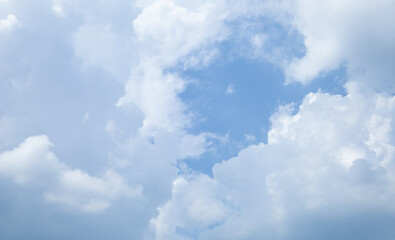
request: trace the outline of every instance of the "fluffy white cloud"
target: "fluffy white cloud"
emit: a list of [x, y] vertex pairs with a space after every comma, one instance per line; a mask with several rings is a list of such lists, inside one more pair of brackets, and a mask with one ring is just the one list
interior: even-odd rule
[[[118, 141], [120, 150], [112, 154], [113, 161], [129, 171], [128, 177], [135, 182], [141, 183], [150, 198], [155, 198], [157, 203], [162, 203], [169, 196], [170, 184], [177, 176], [177, 170], [173, 167], [181, 160], [188, 157], [196, 157], [204, 153], [209, 145], [208, 139], [213, 135], [204, 133], [195, 135], [187, 132], [194, 122], [194, 114], [190, 112], [187, 105], [178, 97], [184, 91], [188, 83], [179, 73], [187, 68], [201, 67], [209, 63], [218, 52], [215, 45], [230, 36], [230, 32], [227, 26], [227, 21], [232, 21], [245, 13], [246, 6], [242, 4], [231, 4], [227, 1], [204, 1], [189, 2], [164, 0], [166, 1], [143, 1], [137, 2], [142, 11], [133, 22], [134, 37], [133, 42], [138, 54], [138, 60], [132, 64], [131, 76], [126, 84], [124, 97], [120, 98], [117, 104], [120, 108], [127, 106], [137, 106], [144, 115], [143, 121], [136, 134]], [[109, 134], [118, 138], [120, 128], [116, 121], [110, 120], [107, 126]], [[155, 178], [146, 177], [153, 174]], [[151, 173], [143, 175], [139, 172]]]
[[173, 1], [167, 0], [165, 1], [155, 1], [151, 4], [144, 6], [141, 14], [134, 20], [133, 25], [135, 31], [138, 39], [144, 42], [143, 49], [141, 53], [143, 58], [154, 58], [162, 66], [168, 67], [177, 63], [180, 59], [201, 48], [226, 38], [227, 32], [223, 21], [227, 18], [226, 13], [218, 14], [218, 5], [224, 5], [221, 3], [212, 3], [208, 1], [200, 1], [200, 5], [194, 4], [184, 4]]
[[[282, 24], [294, 27], [305, 37], [306, 55], [289, 63], [285, 68], [289, 83], [295, 81], [308, 83], [321, 74], [336, 69], [343, 64], [347, 67], [348, 81], [345, 86], [347, 92], [346, 96], [318, 92], [308, 94], [295, 113], [295, 105], [282, 106], [271, 118], [272, 126], [268, 134], [268, 144], [253, 145], [243, 150], [235, 157], [214, 166], [212, 179], [204, 181], [187, 173], [173, 183], [173, 198], [159, 209], [159, 216], [152, 220], [154, 236], [158, 239], [310, 239], [332, 239], [322, 235], [330, 232], [341, 238], [369, 239], [367, 233], [379, 239], [386, 239], [395, 232], [387, 225], [376, 227], [376, 222], [389, 218], [393, 222], [395, 193], [394, 189], [395, 173], [395, 98], [392, 93], [394, 89], [394, 70], [390, 67], [394, 58], [392, 42], [394, 37], [391, 17], [395, 8], [393, 2], [384, 0], [377, 3], [365, 1], [331, 1], [317, 2], [300, 0], [286, 4], [282, 1], [270, 1], [267, 6]], [[198, 215], [188, 215], [188, 208], [175, 206], [194, 206], [194, 201], [187, 197], [197, 189], [215, 189], [208, 195], [196, 196], [194, 200], [201, 202], [200, 197], [208, 201], [205, 205], [214, 213], [219, 209], [222, 214], [213, 214], [209, 222], [201, 222]], [[253, 38], [252, 44], [261, 48], [263, 43]], [[211, 211], [203, 208], [202, 213]]]
[[0, 20], [0, 32], [5, 31], [7, 31], [11, 29], [16, 25], [18, 21], [15, 15], [11, 14], [9, 14], [6, 19]]
[[133, 22], [133, 27], [135, 34], [135, 45], [137, 46], [139, 59], [137, 65], [132, 67], [132, 74], [125, 88], [125, 96], [119, 100], [118, 105], [129, 103], [134, 103], [142, 110], [145, 116], [142, 132], [151, 132], [155, 129], [165, 129], [172, 131], [189, 127], [191, 123], [191, 115], [186, 114], [187, 107], [179, 100], [178, 95], [185, 89], [186, 81], [178, 76], [177, 69], [193, 68], [207, 65], [218, 52], [216, 45], [230, 37], [232, 33], [228, 23], [244, 17], [258, 16], [262, 4], [255, 1], [240, 3], [233, 1], [208, 1], [204, 0], [192, 2], [166, 0], [164, 1], [139, 1], [138, 5], [141, 9], [141, 13]]
[[[175, 131], [190, 126], [190, 117], [186, 115], [186, 106], [178, 99], [178, 94], [184, 90], [186, 82], [174, 73], [164, 73], [165, 68], [174, 66], [191, 53], [198, 50], [208, 44], [215, 42], [224, 38], [224, 33], [220, 33], [222, 22], [211, 14], [212, 4], [208, 3], [203, 4], [197, 9], [189, 9], [172, 1], [154, 1], [145, 5], [139, 4], [142, 8], [142, 12], [133, 22], [133, 26], [136, 36], [136, 43], [139, 48], [139, 64], [133, 68], [131, 76], [125, 88], [127, 94], [117, 103], [120, 105], [127, 103], [134, 103], [143, 111], [145, 118], [142, 128], [142, 132], [146, 132], [151, 135], [154, 129], [163, 129], [171, 131]], [[207, 27], [211, 24], [214, 27]]]
[[[187, 238], [200, 234], [201, 239], [251, 239], [255, 238], [288, 239], [293, 235], [303, 235], [311, 222], [323, 223], [332, 216], [347, 228], [348, 223], [341, 221], [342, 217], [356, 217], [358, 213], [368, 217], [370, 213], [362, 212], [367, 209], [375, 209], [380, 213], [389, 212], [394, 213], [395, 192], [393, 186], [395, 179], [395, 140], [394, 136], [395, 98], [384, 94], [362, 93], [350, 88], [348, 96], [332, 95], [320, 92], [308, 94], [295, 115], [291, 106], [282, 107], [272, 118], [272, 128], [269, 133], [268, 144], [253, 145], [241, 151], [238, 156], [216, 165], [213, 169], [214, 178], [203, 182], [199, 179], [176, 180], [173, 187], [173, 199], [161, 208], [158, 218], [152, 221], [156, 224], [157, 239], [166, 239], [169, 233]], [[199, 221], [199, 215], [182, 215], [189, 211], [181, 207], [170, 207], [187, 205], [192, 209], [194, 201], [201, 202], [200, 198], [208, 199], [204, 206], [211, 209], [201, 210], [201, 213], [219, 211], [223, 214], [213, 214], [213, 218], [208, 222], [202, 222], [197, 228], [189, 223]], [[209, 199], [203, 192], [192, 200], [188, 197], [193, 190], [211, 189], [215, 186]], [[294, 225], [297, 221], [302, 229], [296, 229]], [[192, 187], [178, 187], [180, 180], [184, 185]], [[303, 218], [312, 215], [312, 219]]]
[[[393, 31], [393, 2], [382, 0], [374, 3], [366, 1], [271, 1], [203, 0], [197, 1], [161, 0], [139, 1], [137, 10], [133, 6], [134, 2], [125, 0], [75, 1], [43, 1], [41, 11], [52, 29], [65, 29], [59, 36], [51, 33], [45, 41], [38, 37], [27, 47], [15, 47], [24, 54], [13, 57], [15, 63], [23, 62], [27, 78], [32, 81], [32, 89], [41, 89], [60, 74], [44, 75], [49, 72], [43, 58], [58, 58], [55, 41], [70, 36], [74, 53], [86, 67], [99, 67], [122, 80], [130, 76], [125, 87], [125, 95], [118, 102], [119, 109], [131, 107], [130, 116], [120, 119], [115, 116], [108, 116], [106, 129], [116, 145], [109, 154], [110, 162], [118, 171], [109, 170], [98, 178], [78, 169], [74, 169], [59, 161], [50, 150], [51, 144], [45, 136], [28, 137], [18, 148], [0, 154], [0, 174], [18, 183], [40, 188], [46, 201], [61, 203], [89, 212], [103, 211], [119, 198], [131, 198], [142, 195], [142, 188], [128, 186], [127, 182], [144, 186], [144, 206], [138, 206], [142, 223], [153, 216], [158, 205], [159, 215], [151, 221], [154, 237], [161, 239], [184, 239], [200, 237], [204, 239], [256, 239], [265, 238], [326, 239], [317, 233], [306, 231], [310, 223], [324, 224], [329, 218], [343, 225], [346, 230], [350, 225], [345, 221], [354, 221], [361, 209], [369, 209], [376, 213], [393, 213], [394, 185], [394, 97], [386, 93], [377, 94], [367, 89], [371, 88], [389, 91], [393, 86]], [[215, 166], [213, 178], [197, 173], [178, 174], [179, 161], [188, 157], [197, 157], [206, 151], [211, 134], [192, 134], [187, 131], [194, 121], [194, 116], [179, 96], [189, 84], [179, 72], [188, 68], [207, 66], [219, 53], [216, 45], [244, 33], [232, 25], [241, 18], [248, 25], [264, 13], [295, 29], [305, 38], [306, 55], [285, 65], [288, 82], [298, 81], [306, 84], [319, 75], [345, 64], [350, 76], [347, 96], [332, 95], [319, 92], [309, 94], [295, 114], [292, 105], [282, 107], [272, 118], [272, 125], [267, 144], [253, 145], [240, 152], [238, 156]], [[252, 27], [245, 44], [253, 46], [254, 55], [265, 54], [268, 46], [276, 42], [270, 33]], [[19, 21], [28, 24], [30, 34], [18, 36], [29, 40], [42, 27], [44, 35], [49, 31], [42, 26], [44, 21], [30, 22], [16, 11]], [[9, 130], [16, 125], [10, 119], [2, 118], [0, 122], [1, 142], [9, 139], [3, 130]], [[10, 15], [0, 23], [0, 31], [12, 29], [18, 21]], [[86, 125], [103, 116], [84, 108], [77, 116], [79, 124], [84, 111], [92, 112]], [[35, 84], [43, 76], [52, 80], [40, 85]], [[45, 68], [28, 68], [40, 62]], [[248, 141], [254, 141], [254, 135], [244, 135]], [[58, 63], [59, 70], [71, 60]], [[274, 62], [282, 64], [284, 60], [277, 56]], [[47, 51], [35, 51], [50, 45]], [[67, 78], [73, 79], [77, 73], [73, 72]], [[62, 48], [59, 54], [71, 49]], [[37, 6], [31, 1], [28, 6]]]
[[185, 83], [181, 78], [174, 74], [163, 74], [163, 70], [155, 66], [155, 63], [147, 62], [144, 66], [131, 76], [131, 81], [130, 79], [126, 86], [127, 95], [121, 98], [116, 105], [121, 106], [126, 103], [131, 102], [137, 105], [142, 111], [145, 117], [141, 131], [150, 135], [154, 130], [161, 129], [172, 131], [176, 131], [190, 126], [190, 118], [185, 114], [186, 108], [185, 104], [178, 98], [178, 94], [184, 90]]
[[[188, 175], [188, 179], [180, 176], [173, 182], [172, 201], [168, 202], [164, 206], [159, 208], [159, 217], [155, 219], [151, 220], [151, 227], [154, 228], [156, 239], [186, 239], [185, 236], [176, 233], [182, 232], [187, 235], [192, 235], [208, 226], [213, 226], [219, 223], [218, 220], [227, 216], [230, 212], [224, 205], [222, 201], [216, 198], [218, 191], [216, 184], [216, 182], [205, 175], [197, 174]], [[155, 238], [151, 234], [150, 238]]]
[[40, 188], [45, 191], [44, 195], [45, 199], [55, 202], [60, 202], [80, 209], [84, 211], [95, 212], [103, 210], [109, 207], [112, 201], [122, 197], [136, 197], [140, 195], [142, 191], [141, 187], [132, 188], [127, 185], [121, 176], [109, 169], [102, 178], [92, 176], [78, 169], [73, 169], [58, 160], [56, 156], [49, 150], [53, 145], [44, 134], [27, 138], [17, 147], [12, 150], [4, 152], [0, 154], [0, 174], [13, 179], [16, 183], [24, 185], [33, 185]]
[[56, 175], [57, 171], [61, 171], [65, 167], [57, 159], [53, 153], [48, 150], [52, 145], [46, 136], [36, 136], [28, 138], [15, 149], [1, 153], [0, 158], [2, 176], [5, 175], [14, 179], [14, 181], [20, 184], [25, 184], [29, 182], [34, 181], [36, 176], [42, 175], [42, 176], [54, 174]]
[[[304, 83], [308, 83], [321, 74], [336, 69], [344, 63], [349, 73], [355, 76], [355, 81], [363, 81], [378, 90], [390, 89], [394, 90], [393, 77], [395, 72], [391, 63], [394, 55], [395, 49], [392, 43], [395, 41], [395, 32], [390, 30], [395, 28], [393, 17], [395, 13], [395, 5], [393, 1], [387, 0], [381, 0], [373, 2], [365, 0], [361, 1], [350, 0], [342, 1], [322, 1], [318, 2], [309, 0], [295, 0], [283, 9], [292, 17], [291, 24], [305, 39], [306, 54], [301, 58], [295, 59], [287, 66], [286, 71], [288, 82], [298, 81]], [[284, 1], [278, 1], [281, 5]]]

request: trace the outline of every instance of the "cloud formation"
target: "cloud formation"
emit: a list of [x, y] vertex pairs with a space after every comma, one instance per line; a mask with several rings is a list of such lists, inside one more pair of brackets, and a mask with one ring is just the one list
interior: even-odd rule
[[[347, 224], [359, 224], [357, 220], [360, 216], [368, 218], [370, 213], [364, 210], [371, 210], [378, 214], [393, 214], [395, 209], [392, 204], [395, 199], [394, 184], [394, 175], [395, 141], [394, 137], [395, 126], [392, 120], [395, 115], [395, 98], [384, 94], [362, 94], [351, 89], [347, 96], [333, 95], [319, 92], [308, 94], [294, 115], [292, 106], [283, 106], [272, 118], [272, 127], [269, 133], [267, 144], [253, 145], [241, 151], [238, 156], [216, 165], [213, 169], [214, 178], [202, 181], [205, 177], [192, 175], [179, 178], [173, 183], [173, 199], [159, 210], [160, 214], [153, 222], [156, 228], [156, 239], [195, 239], [198, 235], [202, 239], [251, 239], [255, 238], [290, 239], [296, 234], [296, 239], [320, 237], [321, 233], [307, 230], [314, 221], [327, 231], [332, 226], [325, 226], [325, 221], [338, 221], [347, 236], [357, 236], [354, 229]], [[197, 214], [182, 215], [194, 211], [202, 213], [209, 212], [213, 214], [209, 221], [202, 221]], [[191, 191], [196, 192], [193, 199], [189, 198]], [[387, 236], [393, 230], [386, 228]]]
[[[378, 90], [393, 88], [393, 81], [394, 69], [391, 64], [395, 50], [392, 44], [395, 40], [395, 33], [389, 29], [395, 28], [394, 23], [391, 19], [395, 12], [393, 1], [381, 0], [376, 2], [347, 0], [343, 1], [329, 1], [317, 2], [306, 0], [296, 0], [283, 7], [292, 20], [288, 23], [304, 36], [304, 44], [307, 52], [303, 57], [293, 59], [286, 68], [287, 82], [297, 81], [305, 84], [310, 82], [319, 75], [336, 69], [345, 64], [349, 73], [358, 81], [362, 81], [373, 89]], [[281, 5], [284, 1], [279, 1]]]
[[134, 188], [127, 185], [121, 176], [109, 169], [102, 178], [94, 177], [79, 169], [73, 169], [58, 160], [56, 156], [49, 150], [53, 145], [45, 135], [28, 137], [17, 147], [9, 151], [6, 151], [0, 154], [0, 174], [12, 179], [16, 183], [22, 185], [33, 185], [41, 188], [45, 199], [49, 201], [63, 203], [80, 209], [87, 212], [96, 212], [101, 211], [109, 207], [112, 201], [122, 197], [127, 197], [134, 198], [140, 196], [143, 189], [139, 186]]
[[[1, 92], [0, 111], [0, 176], [15, 185], [4, 187], [5, 191], [18, 186], [38, 190], [45, 202], [77, 210], [82, 221], [91, 220], [88, 213], [102, 213], [94, 215], [103, 226], [117, 226], [137, 239], [332, 239], [373, 239], [386, 240], [395, 234], [392, 226], [395, 221], [394, 206], [395, 111], [394, 82], [394, 28], [395, 4], [389, 0], [368, 1], [252, 0], [185, 1], [173, 0], [130, 1], [124, 0], [74, 1], [50, 0], [18, 2], [0, 0], [7, 8], [1, 9], [0, 32], [0, 64]], [[188, 159], [200, 161], [206, 152], [215, 151], [212, 140], [229, 139], [196, 127], [200, 115], [182, 97], [191, 85], [190, 71], [203, 71], [216, 63], [246, 57], [250, 59], [274, 63], [284, 70], [285, 79], [270, 79], [266, 80], [306, 85], [340, 67], [346, 70], [345, 95], [337, 95], [320, 90], [307, 94], [300, 105], [293, 103], [279, 107], [272, 116], [266, 143], [258, 143], [260, 133], [248, 131], [244, 136], [242, 146], [257, 143], [242, 150], [236, 156], [215, 165], [210, 176], [187, 166]], [[238, 82], [226, 83], [218, 90], [230, 100], [241, 94], [245, 78]], [[53, 149], [47, 136], [64, 147]], [[130, 237], [120, 231], [118, 237]], [[108, 219], [117, 219], [112, 225]], [[63, 148], [70, 144], [75, 148]]]
[[[368, 239], [374, 236], [379, 239], [386, 239], [394, 233], [389, 225], [376, 226], [376, 221], [394, 221], [394, 191], [395, 127], [393, 120], [395, 116], [393, 69], [389, 65], [393, 62], [392, 45], [393, 32], [386, 31], [392, 28], [393, 21], [389, 21], [395, 7], [390, 1], [381, 1], [377, 4], [351, 1], [335, 2], [327, 1], [316, 3], [309, 1], [294, 1], [286, 5], [281, 1], [274, 1], [266, 5], [277, 12], [277, 16], [281, 23], [296, 29], [305, 39], [306, 55], [291, 61], [285, 68], [288, 83], [296, 81], [306, 84], [323, 73], [336, 69], [345, 64], [348, 74], [348, 80], [345, 86], [348, 93], [344, 96], [320, 92], [307, 94], [299, 108], [292, 105], [281, 106], [271, 119], [272, 126], [268, 134], [268, 142], [250, 146], [240, 152], [237, 156], [214, 166], [212, 179], [204, 181], [199, 173], [187, 173], [173, 183], [173, 198], [159, 209], [159, 215], [151, 221], [156, 239], [259, 239], [330, 239], [334, 236], [341, 239], [351, 238]], [[184, 214], [195, 211], [204, 212], [221, 212], [206, 222], [192, 214]], [[211, 189], [216, 188], [193, 199], [188, 198], [191, 192]], [[180, 181], [189, 188], [179, 188]], [[379, 17], [371, 21], [373, 15]], [[331, 237], [324, 235], [331, 232]], [[374, 38], [368, 37], [375, 33]]]
[[16, 24], [18, 21], [15, 15], [11, 14], [9, 14], [6, 19], [0, 20], [0, 32], [3, 32], [11, 30]]

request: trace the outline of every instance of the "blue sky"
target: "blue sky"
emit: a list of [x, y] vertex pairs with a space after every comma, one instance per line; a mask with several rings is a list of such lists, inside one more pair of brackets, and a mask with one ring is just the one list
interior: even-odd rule
[[168, 0], [133, 1], [119, 0], [82, 1], [44, 0], [0, 0], [0, 190], [0, 239], [7, 239], [212, 239], [326, 239], [329, 235], [338, 239], [392, 239], [395, 214], [394, 202], [395, 118], [394, 78], [395, 3], [386, 0], [372, 1], [246, 0], [190, 1]]
[[[223, 145], [219, 143], [218, 150], [211, 152], [189, 162], [190, 166], [198, 169], [207, 173], [211, 172], [212, 164], [230, 158], [243, 148], [252, 143], [267, 142], [267, 134], [270, 128], [270, 116], [277, 111], [278, 106], [293, 103], [297, 107], [307, 93], [320, 91], [344, 95], [345, 91], [343, 87], [345, 74], [342, 68], [317, 79], [314, 83], [308, 85], [294, 84], [284, 85], [284, 75], [281, 68], [271, 63], [241, 57], [227, 62], [221, 62], [205, 69], [188, 72], [186, 76], [193, 79], [200, 79], [197, 84], [192, 83], [180, 96], [202, 120], [191, 130], [196, 133], [206, 131], [230, 137], [230, 141]], [[231, 93], [227, 92], [229, 85], [235, 90]]]

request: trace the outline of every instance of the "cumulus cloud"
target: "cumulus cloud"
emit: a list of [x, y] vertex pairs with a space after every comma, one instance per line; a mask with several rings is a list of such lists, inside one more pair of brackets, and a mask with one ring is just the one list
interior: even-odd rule
[[[135, 34], [135, 43], [138, 48], [139, 63], [132, 68], [132, 74], [125, 88], [125, 96], [118, 101], [119, 106], [128, 103], [136, 104], [144, 112], [145, 118], [141, 131], [148, 132], [156, 128], [169, 130], [189, 128], [192, 118], [186, 114], [187, 107], [177, 96], [186, 88], [186, 81], [178, 76], [177, 69], [193, 68], [207, 65], [218, 52], [216, 44], [223, 42], [231, 36], [231, 30], [227, 23], [243, 17], [250, 17], [260, 14], [251, 10], [260, 8], [261, 4], [254, 1], [239, 3], [235, 1], [211, 1], [183, 2], [166, 0], [162, 1], [137, 2], [142, 11], [133, 22], [133, 27]], [[255, 4], [254, 8], [250, 7]]]
[[[117, 141], [119, 149], [112, 154], [113, 161], [130, 170], [130, 177], [143, 185], [146, 192], [153, 192], [150, 197], [155, 198], [156, 202], [169, 197], [170, 183], [177, 175], [177, 171], [174, 167], [181, 160], [187, 158], [195, 158], [205, 152], [210, 144], [207, 139], [211, 135], [206, 133], [192, 134], [187, 131], [194, 125], [195, 116], [179, 96], [188, 86], [188, 82], [182, 77], [182, 71], [189, 68], [195, 68], [208, 65], [219, 51], [215, 45], [230, 37], [230, 29], [227, 25], [227, 21], [232, 21], [245, 14], [249, 15], [247, 4], [234, 2], [220, 1], [211, 1], [185, 2], [165, 0], [167, 1], [138, 1], [138, 7], [142, 10], [133, 22], [134, 35], [133, 40], [138, 58], [132, 65], [131, 75], [125, 86], [125, 94], [117, 103], [117, 107], [137, 106], [143, 114], [143, 121], [136, 134], [130, 136]], [[112, 137], [118, 138], [120, 130], [116, 121], [110, 120], [107, 125], [107, 131]], [[153, 179], [137, 173], [138, 172], [149, 172], [157, 177]]]
[[[391, 1], [323, 1], [317, 2], [305, 0], [283, 1], [238, 0], [198, 1], [159, 0], [137, 1], [137, 8], [128, 0], [72, 1], [52, 0], [47, 10], [53, 19], [63, 23], [69, 18], [74, 20], [59, 37], [70, 36], [72, 51], [85, 68], [99, 67], [125, 83], [125, 94], [117, 103], [118, 109], [134, 108], [127, 117], [110, 116], [102, 122], [101, 129], [111, 137], [115, 146], [108, 155], [112, 166], [118, 170], [107, 170], [98, 178], [82, 170], [73, 168], [60, 161], [50, 149], [52, 145], [46, 136], [29, 137], [15, 149], [0, 153], [0, 174], [20, 185], [38, 187], [47, 201], [62, 204], [88, 212], [102, 211], [119, 199], [143, 196], [145, 205], [140, 207], [142, 223], [151, 217], [149, 239], [327, 239], [321, 235], [340, 228], [352, 240], [358, 231], [364, 233], [358, 239], [368, 238], [368, 231], [373, 232], [377, 240], [389, 235], [388, 222], [393, 224], [394, 178], [394, 138], [393, 55], [393, 27], [394, 6]], [[300, 106], [288, 105], [280, 107], [271, 119], [272, 126], [268, 135], [268, 142], [250, 146], [232, 158], [213, 167], [213, 176], [178, 169], [180, 161], [186, 158], [196, 158], [207, 150], [211, 133], [189, 133], [196, 117], [179, 95], [189, 86], [183, 75], [183, 70], [208, 66], [221, 52], [218, 46], [225, 41], [233, 41], [241, 28], [234, 27], [241, 18], [247, 26], [263, 16], [277, 20], [285, 30], [295, 30], [305, 39], [305, 56], [290, 59], [281, 59], [276, 55], [275, 62], [284, 66], [287, 83], [300, 82], [307, 84], [315, 78], [344, 64], [348, 72], [347, 95], [343, 96], [319, 92], [308, 94]], [[276, 39], [263, 29], [252, 28], [241, 44], [252, 47], [255, 55], [266, 54]], [[41, 87], [35, 83], [46, 70], [34, 68], [26, 74], [35, 90]], [[10, 119], [2, 118], [0, 122], [0, 140], [4, 142], [8, 139], [3, 130], [17, 127]], [[0, 21], [0, 32], [11, 30], [18, 21], [14, 15]], [[31, 52], [19, 47], [24, 54], [14, 58], [30, 66], [37, 55], [25, 56]], [[84, 116], [85, 128], [100, 116], [90, 110], [92, 117]], [[377, 219], [388, 219], [387, 225], [374, 226]], [[254, 142], [256, 138], [251, 134], [245, 134], [246, 141]], [[231, 85], [226, 90], [230, 95], [234, 90]], [[42, 21], [29, 29], [34, 32]], [[128, 183], [139, 184], [143, 187], [131, 187]], [[76, 116], [81, 124], [81, 111]], [[43, 45], [54, 42], [51, 37]], [[368, 219], [364, 226], [359, 219]], [[154, 217], [157, 206], [159, 215]]]
[[142, 131], [150, 135], [154, 130], [161, 129], [172, 131], [176, 131], [190, 126], [190, 118], [185, 114], [186, 108], [185, 104], [179, 99], [178, 94], [184, 90], [185, 86], [185, 82], [175, 74], [163, 74], [163, 70], [161, 68], [155, 67], [155, 63], [147, 62], [144, 66], [131, 76], [131, 80], [126, 85], [127, 95], [121, 98], [116, 105], [121, 106], [126, 103], [131, 102], [135, 104], [141, 109], [144, 114], [144, 120], [141, 132]]
[[[221, 17], [211, 13], [216, 6], [208, 2], [202, 3], [200, 7], [194, 6], [184, 6], [172, 1], [154, 1], [149, 3], [140, 3], [141, 13], [133, 22], [133, 26], [136, 36], [136, 43], [140, 47], [138, 65], [133, 68], [131, 76], [125, 88], [126, 95], [117, 102], [119, 106], [126, 103], [134, 103], [143, 111], [145, 118], [142, 128], [142, 132], [150, 132], [156, 129], [164, 129], [173, 131], [190, 126], [191, 119], [185, 114], [186, 106], [178, 99], [178, 94], [184, 90], [186, 82], [174, 73], [164, 73], [165, 68], [175, 66], [193, 52], [197, 51], [206, 45], [222, 40], [227, 35], [223, 32]], [[202, 55], [202, 59], [207, 58]]]
[[90, 176], [88, 173], [78, 169], [73, 169], [57, 159], [57, 157], [49, 150], [53, 145], [44, 134], [27, 138], [18, 147], [0, 154], [0, 174], [11, 179], [16, 183], [22, 185], [33, 185], [41, 188], [44, 192], [44, 197], [49, 201], [63, 203], [76, 208], [89, 212], [94, 212], [101, 211], [109, 207], [112, 201], [122, 197], [136, 197], [141, 195], [141, 187], [132, 188], [127, 185], [121, 176], [109, 169], [102, 178]]
[[[293, 18], [290, 23], [305, 39], [306, 53], [304, 57], [293, 59], [286, 68], [287, 82], [295, 82], [308, 83], [318, 76], [338, 68], [345, 63], [349, 73], [355, 76], [358, 75], [358, 81], [363, 81], [377, 90], [390, 88], [394, 89], [393, 82], [394, 69], [391, 64], [395, 49], [392, 44], [395, 40], [395, 33], [389, 30], [395, 28], [395, 23], [391, 20], [395, 13], [395, 5], [393, 1], [383, 0], [373, 2], [369, 1], [355, 1], [351, 0], [341, 1], [329, 1], [317, 2], [306, 0], [296, 0], [282, 8]], [[279, 1], [281, 5], [284, 1]]]
[[[318, 76], [345, 64], [348, 74], [348, 80], [345, 86], [347, 92], [345, 96], [319, 92], [307, 94], [298, 109], [293, 104], [281, 106], [271, 118], [271, 127], [266, 144], [250, 145], [236, 156], [213, 167], [213, 178], [205, 182], [187, 172], [173, 183], [173, 198], [159, 209], [159, 215], [151, 221], [156, 239], [310, 239], [331, 239], [335, 236], [340, 239], [369, 239], [373, 236], [378, 239], [387, 239], [395, 233], [389, 224], [378, 226], [377, 222], [387, 221], [393, 224], [395, 211], [393, 204], [395, 193], [393, 188], [394, 182], [395, 139], [394, 130], [395, 106], [393, 68], [389, 67], [393, 61], [393, 33], [386, 30], [394, 28], [392, 19], [394, 8], [392, 1], [380, 1], [376, 3], [348, 1], [339, 2], [327, 1], [317, 3], [301, 0], [286, 4], [281, 1], [271, 1], [267, 7], [274, 10], [277, 18], [283, 25], [295, 28], [305, 39], [306, 55], [291, 61], [285, 68], [288, 83], [296, 81], [307, 84]], [[210, 222], [199, 222], [199, 217], [186, 214], [189, 208], [171, 206], [195, 205], [187, 197], [193, 189], [211, 189], [216, 186], [205, 205], [214, 211], [221, 209], [222, 214], [214, 215]], [[180, 180], [186, 186], [191, 188], [178, 188]]]
[[159, 217], [151, 221], [152, 228], [154, 226], [156, 239], [187, 239], [176, 233], [181, 232], [186, 235], [193, 235], [208, 226], [213, 226], [230, 213], [221, 200], [216, 198], [217, 192], [216, 182], [209, 178], [208, 176], [199, 174], [193, 174], [187, 178], [179, 176], [173, 183], [172, 200], [164, 205], [165, 206], [159, 208]]
[[[174, 183], [172, 200], [159, 209], [159, 217], [152, 221], [156, 226], [157, 239], [166, 239], [169, 233], [163, 233], [164, 224], [172, 224], [167, 230], [181, 239], [193, 239], [199, 235], [201, 239], [251, 239], [255, 238], [292, 239], [293, 235], [302, 236], [297, 238], [309, 237], [318, 238], [320, 233], [312, 233], [305, 230], [314, 220], [321, 225], [333, 217], [347, 228], [348, 222], [341, 221], [344, 216], [350, 217], [357, 224], [358, 213], [368, 217], [372, 213], [363, 212], [366, 207], [382, 214], [395, 211], [392, 203], [395, 199], [395, 193], [393, 189], [394, 179], [395, 140], [394, 135], [395, 98], [384, 94], [365, 94], [351, 90], [347, 96], [334, 95], [318, 92], [307, 95], [295, 115], [291, 106], [285, 106], [272, 116], [272, 127], [269, 132], [267, 144], [253, 145], [241, 151], [238, 156], [216, 165], [213, 169], [214, 178], [205, 182], [195, 179], [182, 180], [184, 185], [197, 186], [198, 189], [209, 189], [216, 185], [209, 202], [203, 205], [212, 210], [201, 210], [215, 212], [221, 210], [222, 214], [214, 215], [210, 222], [201, 222], [197, 231], [195, 226], [187, 224], [200, 220], [196, 215], [183, 216], [183, 221], [178, 220], [181, 214], [188, 211], [182, 208], [170, 207], [174, 204], [178, 206], [187, 205], [192, 208], [194, 200], [199, 202], [199, 195], [193, 200], [186, 198], [194, 188], [178, 188], [179, 179]], [[354, 234], [351, 229], [346, 234]], [[168, 223], [163, 223], [164, 219], [168, 219]], [[188, 235], [192, 231], [196, 236]], [[298, 221], [300, 229], [295, 226]]]

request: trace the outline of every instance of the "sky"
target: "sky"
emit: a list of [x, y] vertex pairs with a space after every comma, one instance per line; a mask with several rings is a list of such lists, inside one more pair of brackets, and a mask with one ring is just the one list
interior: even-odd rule
[[251, 239], [289, 240], [324, 239], [392, 240], [395, 232], [395, 46], [395, 2], [391, 0], [318, 0], [198, 0], [192, 1], [170, 0], [0, 0], [0, 239], [140, 239], [144, 240]]

